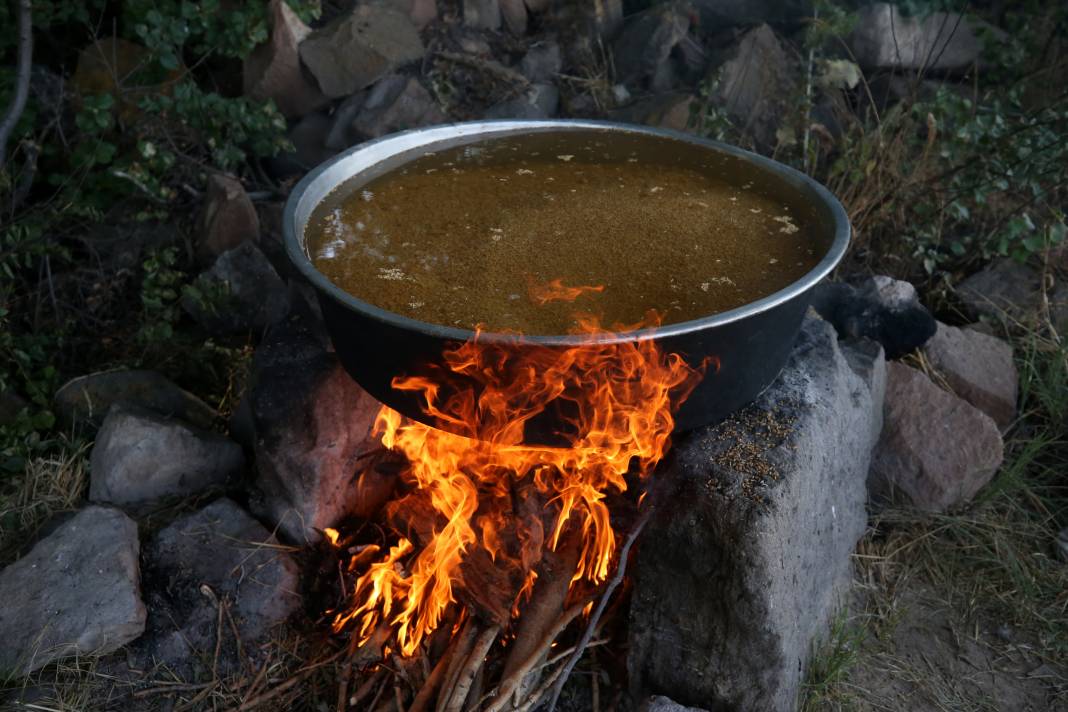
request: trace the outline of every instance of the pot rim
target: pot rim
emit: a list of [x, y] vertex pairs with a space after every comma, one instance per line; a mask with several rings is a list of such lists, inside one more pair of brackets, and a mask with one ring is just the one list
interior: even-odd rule
[[[576, 346], [592, 342], [612, 343], [670, 337], [725, 325], [771, 309], [805, 293], [836, 267], [847, 249], [851, 232], [848, 216], [840, 203], [828, 189], [800, 171], [758, 154], [720, 142], [668, 129], [594, 120], [512, 120], [504, 119], [443, 124], [392, 134], [359, 144], [322, 163], [304, 176], [291, 191], [283, 211], [283, 242], [290, 261], [315, 288], [346, 307], [365, 316], [403, 330], [417, 332], [433, 338], [466, 341], [476, 338], [483, 343], [523, 342], [543, 345]], [[472, 330], [421, 321], [392, 312], [360, 299], [338, 287], [314, 266], [305, 248], [304, 229], [313, 209], [334, 190], [364, 171], [384, 161], [408, 153], [415, 157], [432, 146], [447, 148], [458, 139], [501, 137], [534, 131], [577, 130], [583, 129], [633, 133], [677, 140], [730, 155], [770, 173], [819, 202], [827, 209], [834, 237], [823, 258], [803, 276], [776, 292], [733, 309], [692, 320], [629, 331], [592, 334], [536, 335]]]

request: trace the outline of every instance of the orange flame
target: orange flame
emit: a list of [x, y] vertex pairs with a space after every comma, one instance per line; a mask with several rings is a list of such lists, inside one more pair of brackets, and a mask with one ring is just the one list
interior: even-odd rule
[[339, 531], [331, 527], [327, 527], [323, 529], [323, 533], [332, 546], [337, 547], [339, 543], [340, 536]]
[[[579, 322], [588, 339], [579, 346], [557, 347], [523, 341], [521, 337], [490, 341], [480, 335], [445, 354], [445, 367], [430, 375], [394, 379], [394, 388], [422, 393], [424, 412], [448, 430], [406, 420], [386, 406], [381, 409], [374, 427], [385, 447], [403, 453], [408, 463], [404, 483], [429, 499], [438, 517], [433, 535], [417, 553], [411, 541], [402, 538], [380, 562], [373, 564], [356, 582], [349, 610], [335, 616], [336, 631], [355, 620], [362, 643], [382, 624], [392, 627], [402, 655], [414, 654], [423, 639], [440, 625], [462, 582], [460, 566], [473, 548], [481, 546], [512, 579], [517, 592], [509, 604], [515, 614], [521, 599], [530, 595], [545, 546], [555, 550], [566, 528], [573, 527], [581, 534], [583, 550], [571, 584], [584, 580], [595, 584], [607, 579], [616, 543], [605, 498], [609, 493], [626, 491], [628, 472], [646, 478], [665, 453], [674, 424], [672, 413], [701, 377], [678, 354], [664, 354], [651, 338], [612, 342], [591, 318]], [[567, 444], [566, 448], [525, 444], [526, 428], [536, 416], [550, 411], [569, 425], [569, 433], [557, 433]], [[545, 503], [522, 529], [509, 546], [504, 539], [513, 505], [515, 487], [531, 487]], [[540, 517], [550, 520], [543, 542]]]
[[553, 301], [573, 302], [584, 293], [593, 292], [604, 292], [604, 285], [586, 286], [577, 286], [569, 287], [564, 285], [562, 279], [557, 278], [544, 285], [536, 284], [533, 279], [529, 280], [528, 292], [531, 299], [539, 305], [544, 305]]

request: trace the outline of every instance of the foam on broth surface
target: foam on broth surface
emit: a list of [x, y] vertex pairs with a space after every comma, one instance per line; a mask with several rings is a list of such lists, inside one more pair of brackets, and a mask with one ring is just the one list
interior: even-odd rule
[[306, 228], [306, 248], [316, 268], [342, 289], [377, 307], [435, 324], [539, 335], [562, 334], [574, 330], [576, 311], [597, 315], [603, 325], [636, 324], [652, 309], [670, 324], [729, 310], [778, 291], [811, 270], [825, 251], [827, 237], [817, 238], [818, 219], [795, 191], [733, 157], [677, 141], [646, 135], [584, 129], [546, 131], [479, 141], [418, 156], [366, 182], [344, 184], [315, 208]]

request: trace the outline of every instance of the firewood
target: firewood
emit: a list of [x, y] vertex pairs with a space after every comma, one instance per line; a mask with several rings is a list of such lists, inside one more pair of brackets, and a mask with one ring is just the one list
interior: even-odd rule
[[509, 647], [509, 651], [502, 674], [502, 680], [511, 677], [526, 661], [543, 640], [546, 631], [559, 619], [564, 607], [571, 580], [577, 568], [582, 546], [581, 531], [572, 528], [565, 535], [557, 551], [547, 551], [539, 568], [538, 575], [530, 601], [523, 607], [516, 633], [516, 639]]
[[501, 679], [495, 697], [485, 712], [500, 712], [510, 701], [511, 697], [529, 672], [539, 665], [539, 661], [544, 657], [557, 637], [575, 618], [579, 616], [586, 605], [587, 601], [583, 600], [567, 609], [564, 613], [544, 635], [535, 649], [517, 668], [510, 676]]
[[428, 494], [417, 490], [403, 497], [389, 502], [382, 511], [387, 525], [401, 535], [422, 546], [427, 544], [445, 523], [433, 506]]
[[445, 707], [445, 712], [461, 712], [468, 696], [475, 678], [485, 662], [485, 658], [490, 648], [496, 640], [500, 632], [500, 626], [490, 626], [479, 635], [458, 675], [454, 688]]
[[356, 481], [352, 500], [355, 504], [351, 513], [364, 519], [374, 519], [393, 495], [399, 477], [400, 463], [398, 454], [383, 449], [369, 458], [370, 462], [360, 473]]
[[[592, 638], [601, 617], [613, 593], [622, 581], [624, 577], [630, 550], [654, 511], [655, 503], [651, 500], [640, 513], [631, 528], [619, 552], [616, 572], [605, 587], [600, 599], [591, 614], [584, 633], [551, 689], [545, 696], [548, 700], [547, 712], [554, 712], [564, 684]], [[546, 698], [538, 697], [537, 703]]]
[[475, 712], [477, 711], [484, 692], [487, 665], [482, 665], [479, 669], [472, 684], [471, 688], [464, 703], [463, 708], [466, 712]]
[[456, 647], [448, 653], [449, 663], [445, 673], [438, 697], [435, 712], [444, 712], [444, 707], [450, 697], [460, 671], [475, 642], [478, 631], [473, 619], [469, 617], [465, 622], [463, 627], [457, 635]]
[[[496, 566], [489, 554], [479, 546], [468, 547], [459, 568], [456, 596], [478, 613], [485, 621], [500, 626], [508, 625], [511, 602], [514, 595], [514, 588], [507, 574]], [[429, 495], [417, 490], [402, 498], [391, 502], [383, 509], [387, 524], [398, 533], [420, 546], [426, 546], [446, 523], [429, 501]]]
[[[461, 641], [461, 635], [453, 635], [449, 641], [446, 648], [443, 652], [410, 706], [409, 712], [424, 712], [445, 678], [451, 665]], [[447, 634], [453, 628], [449, 621], [445, 621], [443, 626], [438, 630]]]
[[354, 708], [371, 694], [374, 690], [382, 685], [387, 674], [386, 669], [380, 668], [366, 678], [351, 696], [346, 699], [339, 700], [338, 708], [338, 712], [349, 709]]

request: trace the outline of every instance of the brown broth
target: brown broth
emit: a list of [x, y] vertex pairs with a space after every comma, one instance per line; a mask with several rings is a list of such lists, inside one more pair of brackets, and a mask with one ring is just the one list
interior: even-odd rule
[[[370, 181], [343, 185], [315, 208], [306, 230], [306, 246], [316, 268], [348, 293], [384, 309], [429, 323], [541, 335], [567, 333], [576, 327], [576, 313], [596, 314], [603, 325], [636, 324], [654, 309], [667, 324], [686, 321], [735, 308], [780, 290], [812, 269], [827, 247], [816, 236], [820, 222], [796, 193], [771, 176], [725, 154], [657, 137], [589, 130], [551, 131], [481, 141], [421, 155]], [[544, 300], [545, 288], [556, 280], [565, 287], [599, 287], [581, 291], [572, 301]]]

